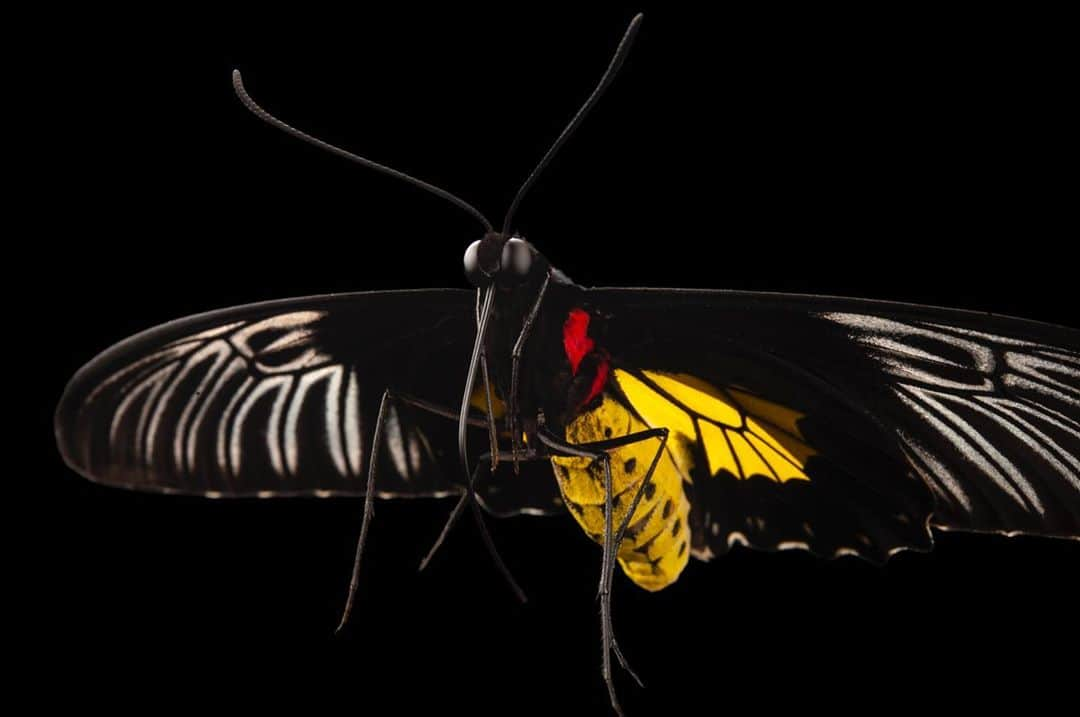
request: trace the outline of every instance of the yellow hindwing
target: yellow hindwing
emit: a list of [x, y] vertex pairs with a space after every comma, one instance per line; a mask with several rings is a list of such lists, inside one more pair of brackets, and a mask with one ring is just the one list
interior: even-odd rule
[[622, 370], [615, 370], [616, 380], [633, 407], [651, 427], [665, 426], [691, 442], [696, 442], [699, 433], [712, 477], [724, 470], [741, 481], [757, 476], [783, 483], [794, 480], [810, 481], [805, 469], [806, 460], [815, 452], [805, 443], [797, 425], [803, 414], [737, 389], [722, 390], [693, 376], [644, 370], [641, 378]]
[[[814, 452], [803, 439], [797, 424], [802, 414], [738, 389], [721, 390], [693, 376], [644, 370], [639, 376], [616, 369], [615, 380], [633, 408], [633, 412], [606, 394], [596, 408], [579, 416], [566, 427], [566, 441], [575, 444], [593, 443], [660, 427], [669, 428], [668, 443], [630, 523], [619, 552], [619, 562], [627, 576], [644, 589], [658, 591], [677, 580], [690, 556], [691, 532], [688, 524], [690, 505], [684, 485], [689, 483], [694, 462], [691, 447], [700, 443], [710, 477], [725, 472], [740, 480], [759, 477], [778, 482], [811, 480], [805, 470], [806, 461]], [[602, 545], [604, 533], [604, 475], [602, 465], [589, 459], [559, 457], [552, 460], [562, 497], [574, 516], [590, 538]], [[612, 473], [613, 525], [620, 525], [659, 448], [659, 439], [648, 439], [610, 451]]]

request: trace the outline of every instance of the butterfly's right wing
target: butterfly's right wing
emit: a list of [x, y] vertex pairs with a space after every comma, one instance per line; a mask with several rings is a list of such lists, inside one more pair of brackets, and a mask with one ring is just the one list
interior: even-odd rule
[[[386, 388], [444, 406], [457, 407], [475, 332], [474, 294], [457, 290], [422, 290], [329, 295], [254, 304], [189, 317], [143, 332], [105, 351], [78, 372], [67, 387], [54, 418], [58, 447], [69, 466], [92, 481], [133, 489], [218, 496], [362, 494], [380, 400]], [[398, 404], [388, 410], [377, 490], [380, 496], [436, 496], [460, 492], [460, 476], [439, 469], [439, 446], [454, 446], [455, 422]]]
[[699, 554], [719, 554], [738, 542], [764, 549], [796, 547], [828, 556], [854, 554], [880, 562], [900, 549], [931, 547], [930, 526], [951, 530], [1080, 538], [1080, 333], [1075, 329], [978, 312], [861, 299], [747, 292], [646, 289], [596, 289], [587, 295], [607, 318], [605, 342], [623, 372], [615, 371], [619, 386], [648, 425], [670, 427], [694, 446], [693, 492], [695, 544]]

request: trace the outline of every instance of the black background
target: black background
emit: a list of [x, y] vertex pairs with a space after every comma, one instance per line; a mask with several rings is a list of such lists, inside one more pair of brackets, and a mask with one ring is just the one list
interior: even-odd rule
[[[298, 689], [314, 698], [342, 694], [351, 713], [376, 714], [433, 707], [452, 712], [605, 714], [594, 592], [600, 553], [568, 518], [500, 520], [495, 539], [532, 601], [519, 607], [495, 573], [471, 525], [462, 524], [426, 574], [415, 569], [451, 506], [438, 501], [379, 504], [354, 623], [343, 638], [330, 637], [344, 597], [361, 504], [354, 501], [218, 501], [142, 495], [91, 485], [64, 468], [51, 445], [51, 412], [67, 378], [94, 354], [133, 332], [190, 313], [259, 300], [333, 291], [464, 285], [459, 256], [479, 226], [442, 201], [303, 145], [254, 120], [233, 97], [228, 73], [240, 67], [252, 95], [270, 111], [313, 134], [452, 190], [498, 221], [518, 184], [592, 88], [632, 13], [632, 9], [355, 13], [262, 9], [237, 17], [177, 9], [68, 18], [48, 39], [60, 66], [47, 85], [58, 106], [40, 184], [55, 198], [38, 223], [64, 239], [29, 241], [31, 251], [51, 268], [38, 339], [48, 357], [37, 415], [43, 514], [25, 540], [37, 572], [28, 592], [44, 617], [32, 621], [37, 645], [64, 680], [89, 673], [112, 696], [149, 684], [157, 697], [230, 686], [242, 696]], [[1074, 196], [1060, 176], [1075, 127], [1066, 115], [1065, 71], [1050, 19], [982, 16], [725, 13], [688, 8], [651, 10], [621, 77], [524, 203], [516, 226], [558, 266], [583, 285], [699, 286], [859, 295], [990, 310], [1077, 326], [1074, 260], [1064, 252], [1075, 239]], [[675, 587], [651, 596], [619, 579], [615, 624], [628, 657], [650, 686], [643, 693], [620, 676], [624, 704], [637, 716], [695, 705], [709, 713], [754, 708], [924, 703], [970, 708], [977, 701], [1022, 698], [1029, 712], [1057, 710], [1071, 691], [1063, 669], [1076, 660], [1077, 543], [945, 534], [932, 555], [901, 554], [882, 570], [851, 559], [825, 563], [801, 554], [765, 555], [740, 550], [712, 564], [693, 563]]]

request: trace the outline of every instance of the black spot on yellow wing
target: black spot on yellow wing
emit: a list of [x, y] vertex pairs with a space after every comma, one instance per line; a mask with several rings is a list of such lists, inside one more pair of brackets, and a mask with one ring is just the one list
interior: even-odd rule
[[625, 539], [634, 542], [647, 525], [655, 510], [654, 505], [645, 515], [635, 522], [627, 526], [625, 533]]
[[661, 535], [659, 532], [650, 538], [639, 546], [635, 548], [635, 552], [645, 555], [649, 554], [652, 546], [654, 545], [656, 541]]
[[[624, 520], [632, 498], [640, 492], [641, 498], [632, 515], [618, 553], [619, 564], [628, 577], [639, 586], [648, 590], [659, 590], [675, 581], [689, 560], [688, 551], [679, 554], [679, 542], [690, 538], [689, 517], [691, 506], [686, 486], [693, 459], [685, 441], [663, 443], [657, 435], [607, 450], [607, 462], [575, 457], [557, 457], [552, 459], [560, 492], [577, 521], [592, 540], [602, 543], [606, 518], [605, 465], [612, 465], [612, 503], [615, 525]], [[606, 394], [565, 428], [566, 441], [575, 444], [596, 442], [607, 436], [623, 437], [641, 433], [648, 428], [625, 404]], [[651, 468], [653, 472], [647, 484], [642, 482]]]

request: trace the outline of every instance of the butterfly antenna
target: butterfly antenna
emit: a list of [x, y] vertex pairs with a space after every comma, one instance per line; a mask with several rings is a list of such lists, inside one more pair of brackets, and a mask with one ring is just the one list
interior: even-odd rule
[[403, 181], [444, 199], [470, 214], [482, 224], [486, 232], [493, 232], [493, 227], [489, 220], [477, 209], [460, 198], [440, 188], [404, 173], [344, 150], [312, 136], [276, 118], [256, 103], [246, 91], [239, 70], [233, 70], [232, 78], [234, 90], [244, 106], [260, 119], [272, 126], [307, 143], [343, 158]]
[[598, 101], [612, 82], [625, 61], [644, 15], [639, 13], [632, 19], [599, 83], [581, 107], [551, 146], [521, 186], [509, 207], [502, 226], [502, 235], [508, 235], [513, 218], [523, 198], [562, 146], [574, 132]]

